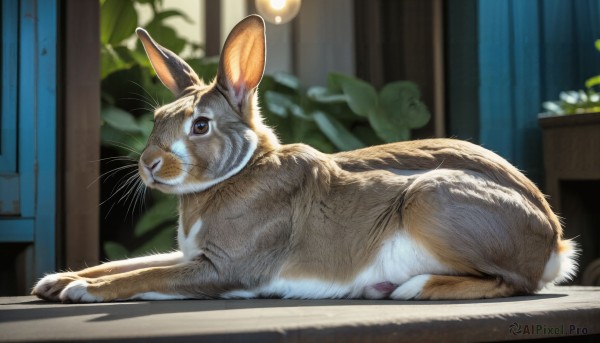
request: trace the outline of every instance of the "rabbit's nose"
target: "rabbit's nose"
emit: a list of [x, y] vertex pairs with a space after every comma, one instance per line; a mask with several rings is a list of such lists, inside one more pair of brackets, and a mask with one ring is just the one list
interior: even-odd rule
[[161, 160], [157, 160], [159, 161], [155, 161], [151, 166], [150, 169], [152, 170], [154, 169], [160, 164]]
[[157, 170], [160, 169], [160, 166], [162, 162], [162, 158], [158, 158], [147, 164], [148, 163], [144, 163], [145, 168], [152, 172]]

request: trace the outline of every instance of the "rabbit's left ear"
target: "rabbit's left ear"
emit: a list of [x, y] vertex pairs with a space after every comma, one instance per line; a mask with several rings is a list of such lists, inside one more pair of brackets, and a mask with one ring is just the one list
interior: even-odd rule
[[143, 45], [149, 59], [157, 75], [164, 85], [178, 98], [189, 86], [202, 84], [197, 75], [187, 63], [173, 52], [161, 46], [154, 41], [147, 31], [141, 28], [137, 28], [136, 33]]
[[250, 15], [237, 24], [232, 30], [225, 42], [219, 65], [217, 78], [218, 86], [225, 91], [232, 105], [241, 110], [243, 105], [247, 103], [261, 80], [264, 72], [266, 56], [265, 27], [263, 19], [257, 15]]

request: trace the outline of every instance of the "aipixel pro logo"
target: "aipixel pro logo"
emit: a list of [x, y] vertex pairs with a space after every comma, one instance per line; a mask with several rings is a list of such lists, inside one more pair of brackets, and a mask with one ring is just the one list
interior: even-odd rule
[[524, 335], [555, 336], [576, 335], [584, 335], [588, 334], [588, 329], [584, 327], [580, 327], [572, 324], [568, 325], [563, 325], [529, 324], [521, 324], [514, 321], [509, 327], [509, 331], [513, 336]]

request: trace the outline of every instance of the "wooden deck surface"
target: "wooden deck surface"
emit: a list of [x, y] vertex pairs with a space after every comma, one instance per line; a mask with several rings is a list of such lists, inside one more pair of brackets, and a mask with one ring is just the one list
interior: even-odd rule
[[476, 301], [443, 301], [291, 300], [266, 299], [250, 300], [190, 300], [149, 302], [145, 301], [98, 304], [61, 304], [44, 302], [32, 297], [0, 298], [0, 342], [13, 341], [112, 341], [117, 340], [136, 341], [253, 342], [372, 342], [489, 341], [539, 339], [578, 341], [600, 342], [600, 287], [553, 287], [537, 295]]

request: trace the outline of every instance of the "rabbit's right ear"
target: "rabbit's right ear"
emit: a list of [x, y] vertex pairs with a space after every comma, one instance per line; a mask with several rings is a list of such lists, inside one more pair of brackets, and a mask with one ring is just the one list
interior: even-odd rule
[[197, 75], [189, 65], [182, 59], [174, 53], [156, 43], [152, 38], [147, 31], [141, 28], [137, 28], [136, 33], [143, 45], [149, 59], [157, 75], [164, 85], [178, 98], [188, 87], [202, 84]]
[[231, 104], [241, 110], [244, 104], [247, 104], [254, 93], [263, 76], [265, 66], [266, 54], [265, 23], [259, 15], [250, 15], [238, 23], [232, 30], [225, 42], [219, 65], [217, 76], [217, 83], [224, 90], [228, 97]]

